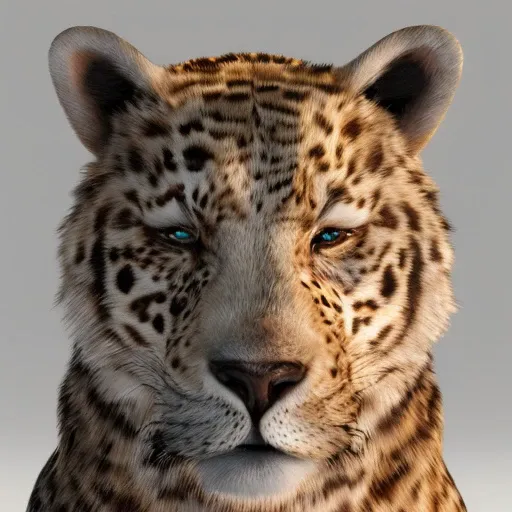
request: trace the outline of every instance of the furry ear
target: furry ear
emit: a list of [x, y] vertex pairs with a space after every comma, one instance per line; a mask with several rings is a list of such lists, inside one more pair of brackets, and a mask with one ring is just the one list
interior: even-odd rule
[[74, 130], [85, 147], [95, 155], [99, 154], [110, 136], [111, 128], [110, 120], [113, 113], [123, 108], [139, 91], [150, 91], [163, 68], [152, 63], [132, 46], [111, 32], [93, 27], [73, 27], [62, 32], [53, 40], [49, 53], [49, 67], [52, 80], [59, 100]]
[[357, 93], [362, 94], [389, 112], [396, 120], [398, 125], [405, 137], [413, 154], [420, 152], [438, 128], [452, 100], [460, 79], [463, 59], [462, 51], [458, 42], [450, 33], [439, 27], [433, 26], [413, 26], [392, 33], [379, 41], [346, 65], [338, 69], [340, 80]]

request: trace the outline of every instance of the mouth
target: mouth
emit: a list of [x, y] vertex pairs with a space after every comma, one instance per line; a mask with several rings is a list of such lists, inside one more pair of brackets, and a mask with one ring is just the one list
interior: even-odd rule
[[246, 444], [238, 446], [235, 450], [242, 452], [267, 453], [285, 453], [281, 451], [268, 444]]
[[270, 445], [262, 438], [257, 429], [253, 429], [243, 443], [230, 451], [201, 461], [198, 465], [198, 474], [203, 489], [207, 492], [241, 496], [247, 498], [253, 498], [276, 495], [293, 489], [305, 478], [316, 470], [315, 462], [298, 459]]
[[253, 427], [245, 440], [245, 442], [237, 447], [233, 451], [236, 453], [244, 453], [248, 454], [252, 453], [267, 454], [285, 454], [282, 451], [275, 448], [265, 441], [256, 427]]

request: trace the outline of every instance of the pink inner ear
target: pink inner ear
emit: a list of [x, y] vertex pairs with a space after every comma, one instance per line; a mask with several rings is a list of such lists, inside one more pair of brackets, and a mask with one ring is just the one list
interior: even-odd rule
[[68, 81], [68, 91], [71, 96], [73, 105], [70, 110], [73, 114], [71, 120], [73, 126], [78, 136], [84, 145], [91, 151], [95, 153], [99, 146], [101, 141], [101, 130], [98, 129], [101, 124], [100, 114], [86, 87], [86, 76], [88, 67], [97, 54], [89, 50], [76, 50], [69, 55], [68, 60], [68, 71], [67, 75]]
[[69, 78], [74, 88], [79, 90], [81, 94], [85, 94], [86, 91], [83, 89], [85, 72], [88, 65], [94, 57], [94, 53], [90, 51], [85, 51], [76, 51], [71, 54], [69, 58]]

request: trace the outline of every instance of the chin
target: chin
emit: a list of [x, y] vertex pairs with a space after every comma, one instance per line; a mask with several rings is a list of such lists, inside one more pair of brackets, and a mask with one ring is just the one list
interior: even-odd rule
[[266, 498], [292, 492], [309, 476], [317, 470], [315, 461], [301, 459], [291, 456], [267, 446], [241, 446], [229, 452], [202, 460], [196, 466], [200, 485], [205, 492], [214, 494], [231, 495], [235, 497], [250, 499]]

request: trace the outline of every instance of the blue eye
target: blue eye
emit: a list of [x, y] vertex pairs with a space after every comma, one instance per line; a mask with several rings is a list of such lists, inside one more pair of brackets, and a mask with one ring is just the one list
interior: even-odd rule
[[323, 241], [328, 242], [333, 242], [339, 237], [340, 233], [340, 231], [336, 230], [327, 230], [323, 232], [322, 231], [320, 235]]
[[168, 228], [162, 231], [162, 235], [167, 239], [178, 242], [187, 244], [188, 243], [193, 243], [197, 241], [197, 236], [193, 233], [185, 229], [181, 228]]
[[313, 238], [311, 244], [313, 248], [319, 246], [332, 246], [344, 242], [348, 238], [353, 235], [356, 231], [355, 229], [345, 229], [329, 228], [325, 228], [316, 234]]
[[191, 234], [186, 231], [181, 230], [177, 230], [172, 233], [172, 235], [173, 237], [179, 240], [189, 240], [192, 236]]

